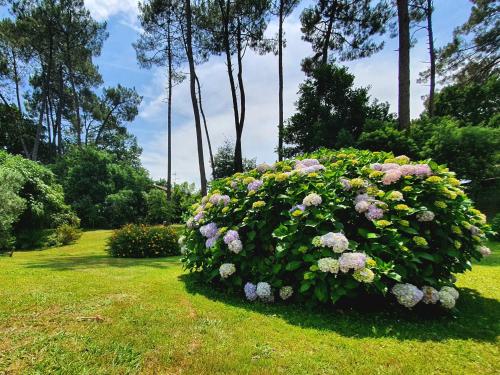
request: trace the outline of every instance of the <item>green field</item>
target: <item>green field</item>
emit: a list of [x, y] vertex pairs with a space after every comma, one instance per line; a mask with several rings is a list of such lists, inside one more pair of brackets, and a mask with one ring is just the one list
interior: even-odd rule
[[[85, 232], [77, 244], [43, 251], [18, 252], [11, 258], [0, 256], [0, 374], [124, 374], [133, 373], [156, 374], [351, 374], [498, 374], [500, 370], [498, 338], [500, 310], [500, 244], [491, 244], [495, 254], [466, 274], [459, 276], [458, 284], [461, 295], [456, 316], [440, 313], [413, 312], [391, 307], [341, 308], [308, 310], [300, 306], [250, 304], [237, 297], [227, 297], [205, 286], [196, 284], [183, 270], [178, 257], [149, 260], [109, 258], [104, 250], [109, 231]], [[104, 321], [84, 320], [97, 316]]]

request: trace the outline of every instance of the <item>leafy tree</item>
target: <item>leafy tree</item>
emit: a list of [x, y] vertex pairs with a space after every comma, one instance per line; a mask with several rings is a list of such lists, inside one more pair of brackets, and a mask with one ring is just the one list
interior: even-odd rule
[[372, 0], [318, 0], [315, 4], [303, 11], [301, 18], [303, 39], [311, 43], [315, 54], [304, 62], [304, 66], [306, 73], [314, 68], [317, 63], [326, 64], [334, 59], [329, 59], [328, 52], [332, 51], [343, 61], [366, 57], [378, 51], [383, 47], [383, 43], [374, 41], [372, 37], [385, 32], [385, 25], [390, 15], [390, 9], [385, 1], [376, 1], [372, 7]]
[[[0, 230], [6, 233], [13, 231], [14, 235], [27, 230], [33, 231], [38, 229], [53, 228], [62, 224], [78, 224], [79, 220], [65, 202], [62, 186], [57, 183], [55, 175], [45, 166], [22, 157], [12, 155], [0, 150], [0, 175], [2, 182], [1, 192], [3, 208], [0, 215]], [[11, 243], [12, 237], [9, 241], [6, 236], [6, 242], [2, 241], [2, 246]]]
[[[224, 178], [233, 175], [236, 171], [234, 165], [234, 145], [230, 140], [226, 140], [223, 145], [219, 147], [214, 157], [214, 164], [213, 168], [214, 172], [214, 179]], [[246, 171], [250, 170], [256, 167], [256, 160], [243, 158], [243, 170]]]
[[167, 195], [161, 190], [157, 189], [153, 189], [146, 194], [147, 213], [146, 220], [148, 224], [154, 224], [173, 223], [173, 218], [174, 214], [173, 205], [171, 201], [167, 199]]
[[369, 104], [368, 88], [353, 88], [354, 76], [348, 72], [347, 68], [333, 65], [321, 65], [313, 71], [299, 89], [299, 98], [296, 104], [297, 111], [288, 121], [285, 126], [285, 142], [289, 145], [286, 150], [288, 155], [312, 151], [322, 147], [330, 148], [343, 146], [347, 139], [351, 145], [362, 131], [366, 121], [370, 118], [383, 121], [391, 118], [388, 112], [388, 105], [375, 102]]
[[66, 193], [66, 199], [76, 211], [81, 219], [83, 227], [112, 227], [139, 221], [145, 216], [145, 206], [144, 195], [151, 183], [145, 170], [125, 161], [118, 161], [114, 154], [89, 146], [85, 147], [73, 148], [55, 163], [53, 169], [59, 177]]
[[[412, 136], [416, 141], [419, 151], [419, 156], [423, 158], [431, 157], [438, 162], [445, 163], [462, 178], [472, 179], [472, 188], [478, 189], [486, 180], [498, 178], [499, 173], [498, 168], [500, 157], [500, 129], [472, 126], [461, 127], [456, 120], [449, 118], [440, 118], [429, 122], [422, 120], [414, 125], [415, 129]], [[420, 130], [425, 134], [419, 135]]]
[[19, 218], [26, 207], [26, 200], [22, 198], [19, 194], [22, 187], [22, 182], [23, 178], [19, 171], [5, 169], [0, 166], [0, 180], [3, 182], [0, 185], [0, 200], [2, 203], [2, 210], [0, 210], [0, 252], [12, 250], [15, 242], [15, 238], [12, 233], [14, 224], [19, 220]]
[[[473, 82], [461, 84], [456, 84], [444, 87], [436, 96], [435, 103], [435, 116], [449, 116], [454, 117], [470, 125], [485, 125], [490, 124], [494, 126], [495, 115], [500, 114], [500, 80], [498, 75], [493, 75], [484, 82]], [[496, 127], [500, 127], [500, 120], [496, 116]]]
[[452, 41], [438, 51], [438, 61], [437, 68], [440, 75], [446, 80], [453, 80], [459, 82], [483, 82], [493, 75], [498, 75], [500, 56], [498, 47], [500, 43], [500, 19], [498, 15], [500, 11], [500, 5], [498, 1], [494, 0], [470, 0], [473, 4], [469, 19], [462, 25], [454, 30]]

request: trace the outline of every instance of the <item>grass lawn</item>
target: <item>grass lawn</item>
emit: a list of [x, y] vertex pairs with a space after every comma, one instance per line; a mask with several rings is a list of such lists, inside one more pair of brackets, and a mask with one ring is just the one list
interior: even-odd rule
[[[495, 253], [471, 272], [459, 277], [460, 298], [458, 303], [459, 313], [454, 317], [443, 313], [419, 314], [392, 307], [340, 308], [308, 310], [300, 306], [249, 304], [237, 297], [227, 297], [208, 287], [198, 285], [183, 271], [178, 257], [151, 260], [111, 259], [103, 250], [110, 231], [85, 232], [77, 244], [43, 251], [17, 252], [12, 258], [0, 257], [0, 374], [120, 374], [133, 373], [156, 374], [280, 374], [491, 374], [500, 372], [498, 337], [500, 312], [500, 244], [491, 244]], [[97, 315], [105, 319], [101, 322], [77, 319]]]

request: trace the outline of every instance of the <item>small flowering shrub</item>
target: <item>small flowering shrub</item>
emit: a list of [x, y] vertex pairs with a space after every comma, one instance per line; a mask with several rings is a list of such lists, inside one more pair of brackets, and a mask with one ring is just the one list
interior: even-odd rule
[[251, 301], [258, 300], [270, 302], [276, 299], [312, 302], [334, 303], [343, 297], [354, 297], [366, 293], [386, 295], [409, 308], [418, 304], [440, 304], [446, 308], [453, 308], [459, 295], [453, 287], [455, 273], [461, 273], [471, 268], [471, 259], [480, 259], [491, 252], [484, 245], [489, 229], [484, 215], [473, 207], [471, 200], [466, 196], [453, 172], [429, 160], [413, 162], [406, 156], [395, 157], [389, 153], [347, 149], [338, 151], [322, 150], [298, 160], [288, 160], [270, 165], [264, 164], [251, 171], [213, 182], [210, 193], [192, 208], [192, 217], [188, 220], [186, 233], [180, 240], [186, 268], [198, 273], [206, 280], [220, 285], [229, 292], [239, 292]]
[[110, 255], [114, 257], [145, 258], [170, 256], [179, 254], [178, 237], [176, 231], [170, 227], [162, 226], [149, 226], [143, 225], [129, 224], [119, 229], [114, 231], [107, 244], [107, 250]]

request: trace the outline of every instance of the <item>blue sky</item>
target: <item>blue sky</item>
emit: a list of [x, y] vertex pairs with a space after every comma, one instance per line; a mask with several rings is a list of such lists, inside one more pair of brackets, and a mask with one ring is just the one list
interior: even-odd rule
[[[139, 115], [129, 127], [129, 131], [137, 136], [143, 151], [142, 162], [154, 178], [165, 177], [167, 164], [165, 84], [166, 76], [162, 68], [147, 70], [140, 69], [137, 64], [132, 44], [138, 37], [140, 30], [137, 20], [137, 0], [85, 0], [86, 5], [96, 19], [108, 21], [109, 38], [105, 43], [102, 55], [96, 61], [100, 68], [106, 86], [121, 84], [135, 87], [144, 98]], [[245, 56], [245, 80], [247, 95], [247, 115], [243, 139], [244, 156], [256, 157], [258, 162], [273, 162], [276, 158], [275, 149], [277, 141], [277, 57], [272, 55], [260, 56], [250, 53]], [[198, 68], [207, 119], [213, 144], [215, 148], [234, 135], [229, 88], [224, 62], [221, 58], [213, 58]], [[176, 181], [198, 182], [198, 175], [194, 128], [188, 86], [186, 82], [174, 88], [173, 111], [173, 171]], [[356, 77], [356, 86], [370, 86], [371, 97], [390, 102], [392, 112], [397, 110], [397, 39], [387, 39], [384, 50], [370, 58], [347, 63], [350, 70]], [[300, 69], [300, 60], [311, 53], [309, 45], [301, 40], [299, 9], [286, 21], [285, 28], [287, 43], [284, 59], [285, 79], [284, 103], [285, 118], [293, 113], [299, 84], [305, 79]], [[435, 38], [438, 47], [450, 40], [452, 30], [466, 20], [470, 11], [470, 0], [436, 0], [436, 10], [434, 18]], [[418, 72], [426, 69], [427, 53], [426, 35], [423, 31], [416, 34], [418, 42], [411, 52], [411, 68], [412, 72], [411, 91], [412, 117], [417, 117], [422, 110], [422, 96], [428, 92], [427, 86], [417, 83]], [[269, 33], [276, 33], [276, 25], [273, 21], [269, 26]]]

